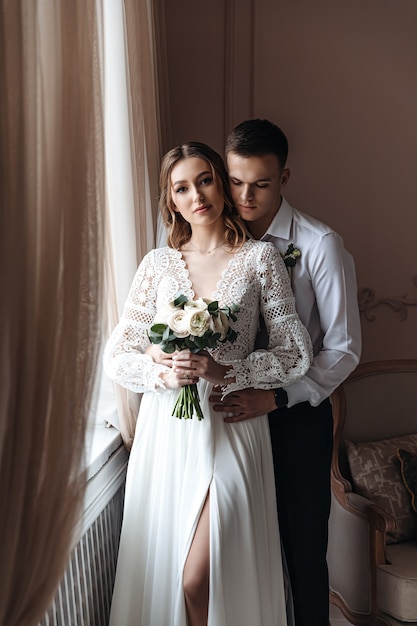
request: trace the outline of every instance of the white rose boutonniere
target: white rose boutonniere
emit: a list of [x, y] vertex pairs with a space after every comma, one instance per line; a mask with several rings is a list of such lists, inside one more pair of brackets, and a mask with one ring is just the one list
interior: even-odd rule
[[283, 259], [288, 271], [291, 283], [292, 285], [292, 268], [296, 265], [297, 261], [301, 256], [301, 251], [297, 248], [295, 248], [293, 243], [290, 243], [285, 253], [282, 252], [280, 253]]
[[287, 268], [291, 268], [295, 266], [298, 258], [301, 257], [301, 251], [297, 248], [294, 247], [294, 244], [290, 243], [285, 253], [281, 253], [281, 255]]

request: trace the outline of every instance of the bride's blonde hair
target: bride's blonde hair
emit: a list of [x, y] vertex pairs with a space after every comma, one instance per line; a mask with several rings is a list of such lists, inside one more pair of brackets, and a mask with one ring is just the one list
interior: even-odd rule
[[160, 175], [160, 191], [159, 208], [165, 225], [168, 231], [167, 242], [169, 246], [178, 249], [190, 240], [192, 232], [190, 225], [175, 208], [172, 196], [172, 190], [171, 175], [173, 167], [181, 160], [194, 157], [200, 158], [206, 161], [211, 169], [214, 181], [221, 184], [224, 197], [224, 206], [223, 215], [225, 227], [225, 239], [232, 249], [241, 246], [247, 238], [245, 227], [235, 208], [230, 191], [229, 181], [225, 165], [221, 156], [207, 144], [193, 141], [185, 143], [172, 149], [166, 153], [162, 160]]

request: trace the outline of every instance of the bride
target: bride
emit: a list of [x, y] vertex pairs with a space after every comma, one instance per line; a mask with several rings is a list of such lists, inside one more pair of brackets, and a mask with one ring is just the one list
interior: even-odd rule
[[[106, 345], [104, 357], [105, 372], [120, 385], [143, 394], [127, 474], [124, 515], [110, 622], [111, 626], [286, 626], [287, 620], [272, 457], [267, 416], [229, 425], [211, 409], [208, 399], [213, 385], [221, 385], [224, 394], [243, 388], [275, 388], [303, 377], [311, 364], [311, 341], [296, 313], [287, 270], [273, 244], [249, 240], [231, 200], [226, 170], [222, 158], [207, 145], [193, 141], [168, 151], [161, 164], [159, 207], [168, 230], [168, 246], [150, 251], [139, 265], [121, 318]], [[187, 350], [155, 357], [147, 334], [157, 312], [180, 294], [191, 300], [201, 298], [218, 301], [221, 306], [240, 306], [233, 326], [238, 339], [195, 354]], [[173, 406], [182, 386], [197, 383], [203, 417], [184, 420], [172, 416]], [[269, 337], [268, 350], [254, 350], [260, 314], [264, 318]]]

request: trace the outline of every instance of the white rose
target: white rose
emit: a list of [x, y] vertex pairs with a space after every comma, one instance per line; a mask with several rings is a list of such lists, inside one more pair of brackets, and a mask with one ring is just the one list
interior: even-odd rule
[[206, 302], [203, 298], [199, 298], [196, 300], [191, 300], [187, 302], [184, 306], [184, 310], [187, 311], [191, 312], [196, 311], [206, 311], [208, 307], [207, 300]]
[[205, 310], [198, 310], [187, 311], [188, 318], [187, 319], [188, 326], [190, 333], [195, 336], [202, 337], [209, 328], [209, 324], [211, 317], [207, 310], [207, 306]]
[[174, 307], [168, 317], [167, 323], [168, 325], [178, 338], [183, 338], [187, 337], [190, 333], [189, 324], [188, 322], [189, 314], [182, 309]]
[[174, 311], [178, 309], [171, 304], [165, 304], [156, 314], [154, 319], [153, 324], [164, 324], [169, 325], [168, 320]]
[[219, 316], [214, 316], [210, 318], [210, 329], [215, 333], [220, 333], [221, 337], [220, 338], [222, 341], [226, 336], [229, 326], [228, 319], [226, 315], [223, 311], [219, 311]]

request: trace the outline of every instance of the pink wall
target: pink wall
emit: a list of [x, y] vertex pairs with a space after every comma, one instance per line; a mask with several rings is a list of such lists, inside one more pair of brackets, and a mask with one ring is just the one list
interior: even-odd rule
[[285, 193], [291, 203], [333, 226], [342, 236], [356, 260], [359, 288], [370, 290], [363, 316], [363, 362], [375, 359], [417, 357], [417, 98], [417, 2], [413, 0], [298, 0], [294, 2], [271, 0], [211, 0], [210, 4], [194, 0], [164, 1], [169, 105], [166, 109], [171, 129], [165, 148], [188, 139], [205, 140], [222, 153], [226, 133], [236, 123], [250, 117], [268, 117], [282, 127], [289, 137], [292, 177]]

